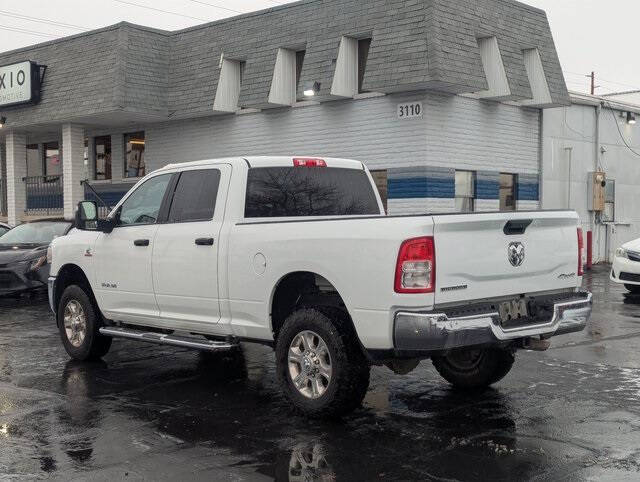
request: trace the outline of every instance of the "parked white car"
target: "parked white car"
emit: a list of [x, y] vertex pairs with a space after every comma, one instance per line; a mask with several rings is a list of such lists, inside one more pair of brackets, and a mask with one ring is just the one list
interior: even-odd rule
[[77, 230], [52, 242], [49, 296], [65, 349], [75, 359], [83, 360], [105, 356], [114, 337], [206, 350], [232, 350], [241, 341], [263, 343], [275, 347], [278, 377], [291, 404], [311, 415], [341, 415], [359, 406], [367, 390], [371, 364], [385, 364], [398, 373], [408, 373], [423, 359], [431, 358], [440, 374], [452, 384], [466, 388], [485, 387], [502, 379], [511, 369], [517, 348], [546, 349], [552, 336], [584, 329], [591, 312], [591, 293], [581, 292], [583, 243], [577, 213], [570, 211], [386, 216], [374, 182], [363, 163], [351, 160], [279, 157], [252, 157], [204, 161], [168, 166], [141, 179], [104, 220], [96, 220], [96, 203], [80, 202], [76, 222]]
[[640, 294], [640, 238], [625, 244], [616, 250], [610, 278], [615, 282], [623, 284], [628, 291], [634, 294]]

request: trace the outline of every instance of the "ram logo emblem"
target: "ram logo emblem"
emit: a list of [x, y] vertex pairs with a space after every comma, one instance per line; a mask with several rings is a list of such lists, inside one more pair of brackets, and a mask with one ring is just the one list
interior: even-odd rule
[[508, 259], [512, 266], [516, 267], [520, 267], [523, 263], [525, 259], [525, 248], [523, 244], [519, 242], [511, 242], [508, 247]]

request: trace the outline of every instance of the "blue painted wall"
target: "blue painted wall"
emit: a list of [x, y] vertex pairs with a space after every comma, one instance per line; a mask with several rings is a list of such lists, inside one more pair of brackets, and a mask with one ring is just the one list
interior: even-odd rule
[[[431, 198], [455, 198], [455, 170], [451, 169], [422, 167], [423, 168], [399, 169], [388, 169], [388, 199]], [[500, 172], [478, 171], [476, 175], [475, 198], [483, 200], [494, 200], [499, 199], [499, 188]], [[528, 201], [539, 201], [539, 185], [538, 176], [525, 174], [518, 176], [518, 182], [516, 188], [517, 200]]]
[[418, 168], [392, 169], [388, 170], [388, 199], [431, 198], [453, 198], [455, 195], [455, 170], [443, 168], [423, 167]]

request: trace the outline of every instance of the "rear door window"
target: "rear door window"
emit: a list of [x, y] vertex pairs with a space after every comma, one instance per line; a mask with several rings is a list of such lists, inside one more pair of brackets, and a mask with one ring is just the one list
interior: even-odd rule
[[174, 194], [167, 221], [170, 223], [181, 222], [190, 222], [211, 220], [214, 216], [216, 200], [218, 191], [221, 174], [218, 169], [185, 171], [181, 173]]
[[252, 218], [354, 215], [378, 215], [380, 211], [373, 187], [365, 171], [361, 170], [337, 168], [278, 167], [250, 168], [248, 174], [245, 211], [245, 217]]

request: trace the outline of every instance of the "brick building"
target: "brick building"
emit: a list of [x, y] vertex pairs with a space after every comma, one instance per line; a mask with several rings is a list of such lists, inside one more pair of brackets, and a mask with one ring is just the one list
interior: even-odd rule
[[0, 117], [6, 118], [0, 133], [1, 176], [3, 184], [2, 208], [11, 224], [32, 216], [59, 215], [72, 216], [76, 202], [92, 194], [80, 182], [86, 179], [107, 203], [114, 204], [140, 176], [168, 163], [236, 155], [287, 154], [345, 157], [363, 160], [373, 172], [391, 213], [532, 208], [539, 205], [542, 111], [546, 108], [569, 104], [569, 98], [545, 12], [512, 0], [307, 0], [173, 32], [162, 31], [125, 23], [0, 54], [0, 75], [18, 74], [22, 62], [29, 60], [40, 100], [15, 104], [16, 94], [0, 95]]

